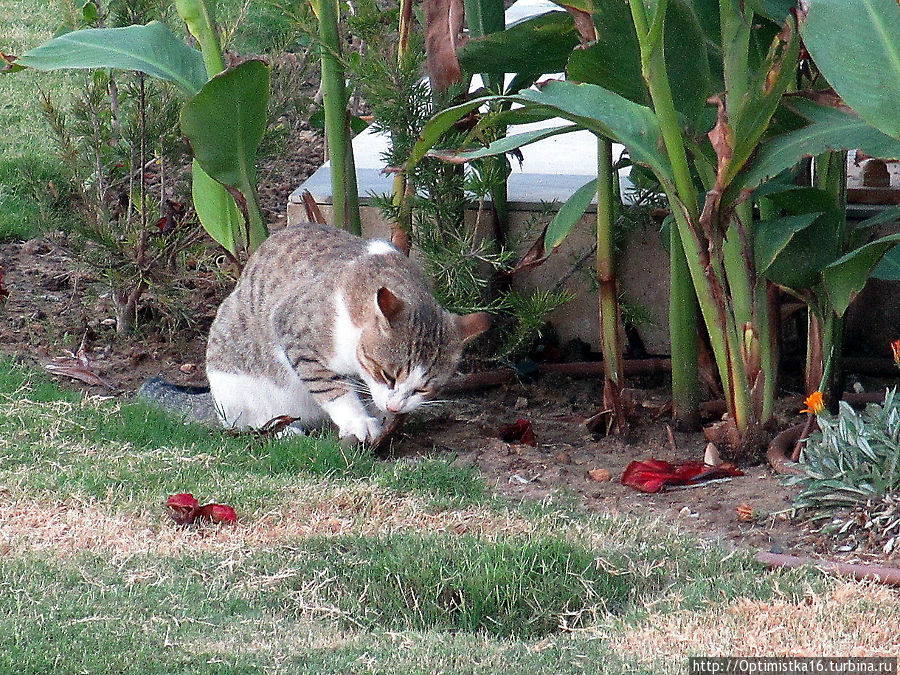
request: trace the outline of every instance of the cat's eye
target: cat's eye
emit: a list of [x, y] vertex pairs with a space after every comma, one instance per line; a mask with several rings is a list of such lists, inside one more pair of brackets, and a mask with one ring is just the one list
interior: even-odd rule
[[427, 396], [432, 392], [428, 389], [423, 388], [419, 388], [415, 390], [415, 393], [422, 396]]
[[396, 378], [389, 375], [386, 371], [382, 370], [381, 373], [383, 379], [387, 383], [390, 388], [394, 388], [396, 382]]

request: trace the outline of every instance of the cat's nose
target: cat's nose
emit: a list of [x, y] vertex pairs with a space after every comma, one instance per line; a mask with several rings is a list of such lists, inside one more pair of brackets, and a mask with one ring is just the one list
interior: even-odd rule
[[399, 413], [402, 409], [402, 405], [400, 404], [392, 403], [388, 403], [387, 406], [387, 410], [390, 412], [395, 413]]

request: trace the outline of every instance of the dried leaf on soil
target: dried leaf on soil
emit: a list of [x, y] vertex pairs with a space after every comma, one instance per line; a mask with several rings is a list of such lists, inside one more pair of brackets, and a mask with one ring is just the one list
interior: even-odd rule
[[536, 437], [531, 422], [525, 419], [520, 418], [513, 424], [502, 426], [498, 431], [498, 435], [500, 439], [508, 443], [517, 443], [536, 447]]
[[610, 482], [612, 477], [611, 474], [608, 470], [604, 469], [592, 469], [588, 471], [588, 477], [592, 480], [598, 482]]
[[52, 374], [73, 378], [91, 385], [101, 386], [115, 392], [114, 386], [95, 373], [83, 347], [76, 353], [64, 349], [65, 356], [55, 357], [51, 363], [45, 365], [46, 370]]

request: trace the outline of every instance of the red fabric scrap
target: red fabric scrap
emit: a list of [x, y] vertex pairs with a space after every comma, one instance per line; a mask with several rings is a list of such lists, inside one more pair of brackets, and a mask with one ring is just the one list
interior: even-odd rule
[[709, 480], [727, 477], [742, 476], [743, 472], [728, 463], [713, 466], [697, 461], [674, 464], [662, 460], [650, 459], [639, 461], [632, 461], [626, 468], [622, 476], [621, 483], [640, 491], [650, 493], [660, 492], [665, 485], [693, 485]]

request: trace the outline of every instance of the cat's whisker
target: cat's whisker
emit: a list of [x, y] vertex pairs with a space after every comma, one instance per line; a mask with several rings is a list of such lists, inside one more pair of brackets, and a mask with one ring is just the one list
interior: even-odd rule
[[453, 401], [447, 400], [435, 400], [431, 401], [426, 401], [422, 403], [417, 407], [421, 408], [432, 408], [439, 407], [451, 402]]
[[358, 393], [366, 394], [370, 394], [370, 387], [364, 381], [350, 380], [347, 383], [350, 389]]

